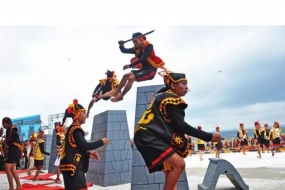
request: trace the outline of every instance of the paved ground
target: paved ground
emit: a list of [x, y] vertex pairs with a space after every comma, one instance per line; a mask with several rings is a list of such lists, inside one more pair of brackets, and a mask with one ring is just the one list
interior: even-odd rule
[[[256, 158], [256, 153], [251, 153], [245, 156], [238, 154], [223, 154], [222, 157], [226, 159], [232, 163], [237, 169], [243, 178], [245, 182], [250, 186], [250, 190], [267, 190], [284, 189], [285, 183], [285, 153], [279, 153], [275, 155], [277, 156], [272, 158], [270, 154], [264, 154], [264, 158], [261, 160]], [[209, 157], [213, 157], [213, 155], [205, 155], [203, 162], [198, 161], [197, 155], [186, 158], [186, 166], [187, 164], [186, 172], [188, 177], [188, 181], [190, 190], [198, 190], [197, 185], [203, 181], [207, 166], [209, 162], [208, 159]], [[232, 190], [236, 189], [227, 178], [226, 176], [221, 175], [217, 184], [216, 190]], [[93, 187], [89, 188], [89, 190], [130, 190], [130, 184], [121, 185], [109, 187], [102, 187], [94, 185]], [[5, 174], [0, 174], [0, 190], [8, 190], [8, 186], [7, 179]], [[21, 180], [22, 183], [27, 183], [34, 184], [40, 182], [32, 182], [28, 180]], [[19, 174], [20, 176], [24, 176], [27, 174]]]

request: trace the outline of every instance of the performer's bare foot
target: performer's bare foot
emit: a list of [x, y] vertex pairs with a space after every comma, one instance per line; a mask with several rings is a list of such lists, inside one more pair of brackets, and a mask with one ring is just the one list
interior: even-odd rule
[[275, 155], [273, 151], [272, 154], [273, 157]]
[[118, 102], [123, 100], [123, 96], [120, 92], [116, 97], [112, 98], [111, 99], [112, 102]]
[[23, 187], [21, 186], [20, 186], [15, 189], [15, 190], [19, 190]]
[[31, 174], [31, 170], [28, 169], [27, 171], [27, 175], [30, 176]]
[[32, 181], [38, 181], [38, 179], [33, 178]]
[[257, 158], [261, 159], [261, 156], [257, 156]]
[[89, 118], [89, 110], [86, 115], [86, 118]]
[[115, 90], [110, 90], [112, 91], [107, 92], [101, 96], [103, 97], [101, 98], [108, 97], [115, 97], [120, 93]]

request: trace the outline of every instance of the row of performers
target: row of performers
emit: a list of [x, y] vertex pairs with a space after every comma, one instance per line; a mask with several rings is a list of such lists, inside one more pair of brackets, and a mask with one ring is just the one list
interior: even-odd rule
[[[255, 127], [253, 133], [254, 131], [254, 141], [256, 141], [256, 144], [258, 152], [258, 158], [261, 158], [261, 154], [263, 146], [271, 150], [272, 154], [273, 157], [274, 155], [274, 150], [276, 150], [276, 152], [280, 152], [280, 147], [282, 139], [282, 137], [285, 137], [285, 134], [281, 134], [282, 130], [278, 121], [275, 121], [273, 127], [269, 130], [268, 124], [264, 124], [264, 127], [262, 127], [259, 121], [253, 122]], [[247, 130], [244, 128], [244, 124], [242, 123], [240, 124], [240, 128], [238, 131], [237, 136], [240, 140], [240, 145], [242, 149], [243, 154], [245, 155], [245, 148], [249, 143], [249, 139], [247, 134]]]
[[[259, 121], [254, 123], [255, 127], [254, 131], [254, 136], [250, 139], [247, 135], [247, 131], [244, 127], [243, 123], [240, 124], [240, 127], [237, 133], [237, 139], [223, 139], [223, 142], [206, 142], [206, 146], [204, 141], [200, 139], [196, 138], [194, 143], [191, 141], [191, 137], [187, 135], [189, 150], [191, 150], [190, 155], [194, 150], [195, 143], [197, 145], [198, 153], [202, 162], [204, 150], [209, 151], [216, 150], [216, 157], [219, 158], [221, 149], [241, 148], [244, 155], [245, 153], [246, 147], [252, 147], [257, 148], [259, 154], [259, 158], [261, 158], [260, 151], [264, 152], [264, 147], [269, 151], [270, 149], [274, 157], [274, 149], [276, 152], [280, 152], [281, 140], [282, 142], [282, 136], [285, 136], [282, 132], [281, 134], [282, 130], [278, 121], [275, 121], [273, 126], [270, 130], [268, 124], [264, 124], [264, 127], [261, 127]], [[218, 125], [216, 128], [216, 133], [219, 134], [220, 128]], [[202, 130], [202, 126], [198, 126], [198, 130]]]
[[[280, 128], [280, 125], [278, 121], [275, 121], [273, 126], [270, 130], [268, 124], [264, 124], [264, 127], [260, 127], [259, 128], [260, 124], [257, 120], [257, 122], [255, 122], [254, 136], [250, 138], [249, 138], [247, 134], [247, 130], [244, 128], [244, 124], [242, 123], [241, 123], [237, 133], [237, 138], [224, 139], [221, 143], [225, 149], [233, 149], [241, 147], [239, 146], [257, 147], [257, 145], [261, 143], [259, 143], [258, 139], [263, 139], [262, 142], [266, 147], [269, 147], [269, 145], [273, 146], [276, 150], [278, 152], [280, 151], [279, 148], [282, 144], [281, 145], [282, 140], [282, 136], [284, 136], [284, 134], [282, 134], [282, 128]], [[201, 149], [205, 148], [206, 150], [213, 149], [217, 148], [217, 143], [206, 143], [206, 147], [204, 146], [205, 142], [200, 140], [196, 138], [194, 143], [193, 141], [192, 143], [191, 137], [187, 136], [189, 146], [191, 146], [191, 147], [196, 144], [200, 146], [197, 147]], [[219, 127], [216, 127], [216, 133], [219, 133], [220, 129]], [[202, 129], [202, 127], [198, 125], [198, 129]], [[260, 133], [261, 135], [258, 134]]]
[[[33, 180], [37, 180], [37, 178], [43, 167], [44, 160], [45, 156], [43, 155], [49, 155], [49, 153], [45, 151], [44, 144], [44, 135], [45, 137], [44, 131], [40, 131], [37, 133], [33, 133], [30, 138], [30, 146], [26, 146], [26, 144], [22, 143], [20, 140], [17, 127], [12, 124], [12, 120], [8, 117], [2, 118], [2, 124], [6, 131], [5, 136], [3, 133], [4, 129], [2, 127], [0, 131], [0, 136], [5, 137], [2, 141], [0, 148], [1, 154], [4, 158], [5, 168], [5, 172], [6, 172], [9, 184], [9, 189], [16, 189], [21, 189], [21, 185], [18, 174], [16, 170], [16, 166], [19, 161], [19, 159], [25, 156], [24, 152], [28, 152], [28, 156], [29, 161], [26, 163], [30, 163], [29, 164], [27, 172], [30, 176], [32, 170], [37, 170]], [[14, 188], [13, 180], [15, 180], [17, 188]], [[31, 147], [29, 151], [27, 149], [27, 147]]]

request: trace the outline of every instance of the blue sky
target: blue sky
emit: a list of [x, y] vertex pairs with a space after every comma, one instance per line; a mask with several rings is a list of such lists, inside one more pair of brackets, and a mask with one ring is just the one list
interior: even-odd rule
[[[145, 32], [155, 29], [154, 33], [148, 36], [148, 40], [154, 44], [156, 54], [166, 62], [166, 67], [177, 72], [185, 72], [188, 78], [191, 92], [184, 98], [189, 105], [186, 114], [186, 121], [193, 126], [202, 125], [205, 130], [212, 131], [216, 124], [220, 125], [221, 129], [230, 129], [238, 127], [239, 122], [244, 122], [247, 127], [251, 128], [254, 121], [259, 120], [270, 124], [277, 119], [284, 125], [285, 99], [285, 90], [282, 83], [285, 79], [284, 73], [285, 69], [285, 26], [173, 26], [163, 27], [143, 26], [119, 26], [115, 27], [85, 26], [36, 26], [30, 27], [26, 26], [10, 27], [0, 26], [0, 84], [3, 88], [0, 97], [0, 115], [14, 117], [14, 118], [31, 115], [41, 114], [43, 122], [47, 124], [47, 115], [62, 113], [75, 97], [86, 107], [87, 107], [94, 89], [100, 79], [105, 77], [104, 73], [108, 69], [116, 71], [120, 79], [127, 72], [121, 69], [133, 56], [121, 54], [116, 41], [129, 39], [133, 32]], [[108, 109], [113, 110], [126, 110], [128, 115], [128, 121], [131, 137], [133, 132], [135, 103], [136, 97], [136, 87], [150, 85], [161, 84], [162, 80], [158, 75], [154, 80], [135, 84], [132, 89], [126, 96], [123, 102], [116, 103], [101, 101], [94, 105], [91, 114], [95, 115]], [[92, 119], [88, 119], [84, 127], [91, 132]], [[128, 43], [125, 47], [131, 47], [132, 43]]]

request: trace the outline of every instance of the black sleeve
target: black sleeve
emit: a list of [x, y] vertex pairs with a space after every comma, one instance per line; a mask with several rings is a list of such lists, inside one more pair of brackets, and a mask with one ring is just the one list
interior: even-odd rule
[[102, 88], [101, 84], [99, 83], [96, 87], [94, 91], [94, 93], [97, 93], [98, 90]]
[[61, 144], [61, 139], [59, 135], [56, 135], [56, 143], [59, 147]]
[[49, 153], [45, 151], [44, 147], [44, 143], [39, 143], [40, 150], [43, 154], [48, 155], [49, 155]]
[[135, 54], [135, 52], [134, 48], [126, 48], [123, 46], [119, 46], [120, 49], [122, 53]]
[[186, 134], [203, 140], [207, 142], [211, 141], [212, 139], [212, 133], [208, 133], [201, 130], [199, 130], [191, 126], [184, 121], [184, 116], [183, 116], [179, 107], [171, 104], [168, 104], [166, 107], [166, 111], [169, 119], [171, 120], [172, 126], [175, 126], [174, 132], [176, 132], [182, 134]]
[[128, 66], [133, 67], [134, 67], [134, 66], [147, 60], [147, 59], [150, 55], [153, 50], [153, 45], [151, 44], [149, 44], [145, 49], [138, 60]]
[[101, 139], [97, 141], [93, 142], [87, 142], [84, 136], [84, 132], [80, 131], [81, 130], [76, 129], [73, 133], [76, 145], [81, 149], [85, 150], [86, 151], [93, 150], [98, 148], [104, 145], [103, 141]]
[[237, 138], [241, 138], [239, 136], [239, 130], [237, 133]]

